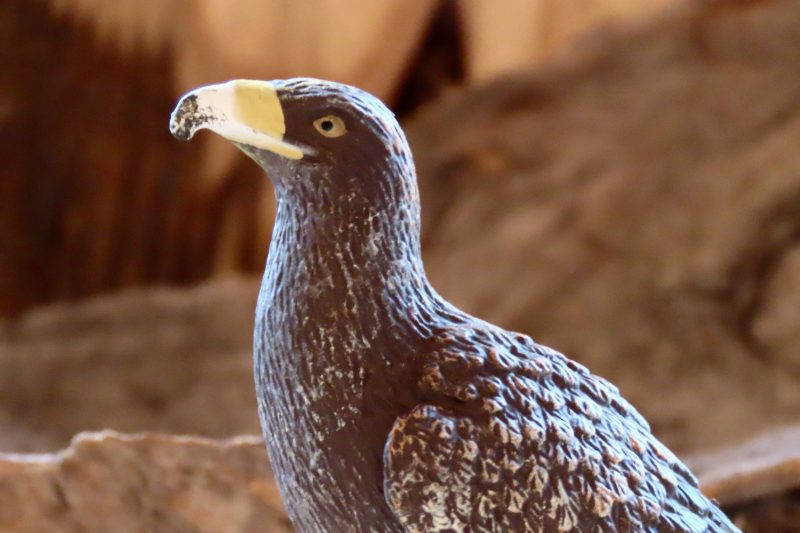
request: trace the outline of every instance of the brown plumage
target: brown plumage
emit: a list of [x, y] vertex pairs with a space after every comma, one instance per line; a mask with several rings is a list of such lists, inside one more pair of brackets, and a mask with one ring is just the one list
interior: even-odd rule
[[413, 163], [404, 135], [391, 113], [375, 98], [355, 88], [319, 80], [297, 79], [270, 83], [236, 82], [199, 89], [183, 98], [170, 125], [177, 137], [188, 138], [199, 128], [209, 128], [231, 139], [266, 170], [276, 189], [278, 203], [275, 227], [257, 310], [254, 344], [259, 409], [272, 465], [290, 516], [299, 531], [737, 531], [720, 510], [702, 495], [690, 471], [652, 435], [646, 422], [612, 385], [559, 354], [519, 334], [508, 332], [459, 311], [438, 295], [426, 280], [420, 253], [419, 203]]

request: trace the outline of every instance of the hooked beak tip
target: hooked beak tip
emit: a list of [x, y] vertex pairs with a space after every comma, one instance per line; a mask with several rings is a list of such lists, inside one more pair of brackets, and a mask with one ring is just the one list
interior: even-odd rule
[[198, 114], [197, 95], [190, 93], [182, 98], [171, 114], [169, 127], [172, 135], [178, 139], [184, 141], [190, 140], [203, 121], [203, 117]]

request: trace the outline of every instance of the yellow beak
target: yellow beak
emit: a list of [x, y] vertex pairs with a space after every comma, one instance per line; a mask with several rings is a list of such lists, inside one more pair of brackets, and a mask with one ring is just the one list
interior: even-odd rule
[[275, 87], [270, 82], [250, 80], [233, 80], [225, 83], [201, 87], [188, 93], [181, 98], [172, 113], [170, 121], [170, 130], [174, 136], [182, 140], [189, 140], [199, 129], [208, 129], [231, 141], [269, 151], [291, 159], [302, 159], [304, 154], [301, 148], [284, 140], [286, 125], [282, 106]]

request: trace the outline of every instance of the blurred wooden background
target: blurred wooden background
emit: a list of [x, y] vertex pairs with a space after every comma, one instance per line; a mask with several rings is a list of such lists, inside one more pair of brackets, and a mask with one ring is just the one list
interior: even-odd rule
[[0, 171], [0, 314], [15, 314], [33, 305], [147, 283], [188, 283], [230, 272], [258, 272], [262, 267], [271, 229], [272, 193], [257, 169], [226, 143], [209, 135], [187, 147], [171, 139], [166, 128], [168, 113], [179, 94], [200, 84], [241, 77], [268, 79], [303, 75], [335, 79], [363, 87], [386, 99], [404, 117], [451, 88], [471, 85], [548, 62], [570, 46], [576, 36], [592, 28], [601, 32], [614, 25], [633, 24], [675, 0], [505, 0], [490, 3], [477, 0], [359, 1], [316, 0], [305, 2], [252, 0], [5, 0], [0, 6], [0, 156], [4, 163]]

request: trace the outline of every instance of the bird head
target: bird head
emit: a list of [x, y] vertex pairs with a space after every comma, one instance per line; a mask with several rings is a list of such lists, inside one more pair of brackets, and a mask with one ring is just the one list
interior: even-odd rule
[[231, 141], [260, 165], [274, 183], [279, 197], [298, 195], [311, 199], [338, 201], [345, 195], [350, 203], [362, 201], [376, 203], [388, 188], [410, 189], [412, 196], [416, 196], [415, 174], [405, 137], [393, 114], [375, 97], [353, 86], [309, 78], [270, 81], [238, 80], [198, 88], [182, 97], [171, 116], [170, 130], [178, 139], [189, 140], [199, 129], [208, 129]]

